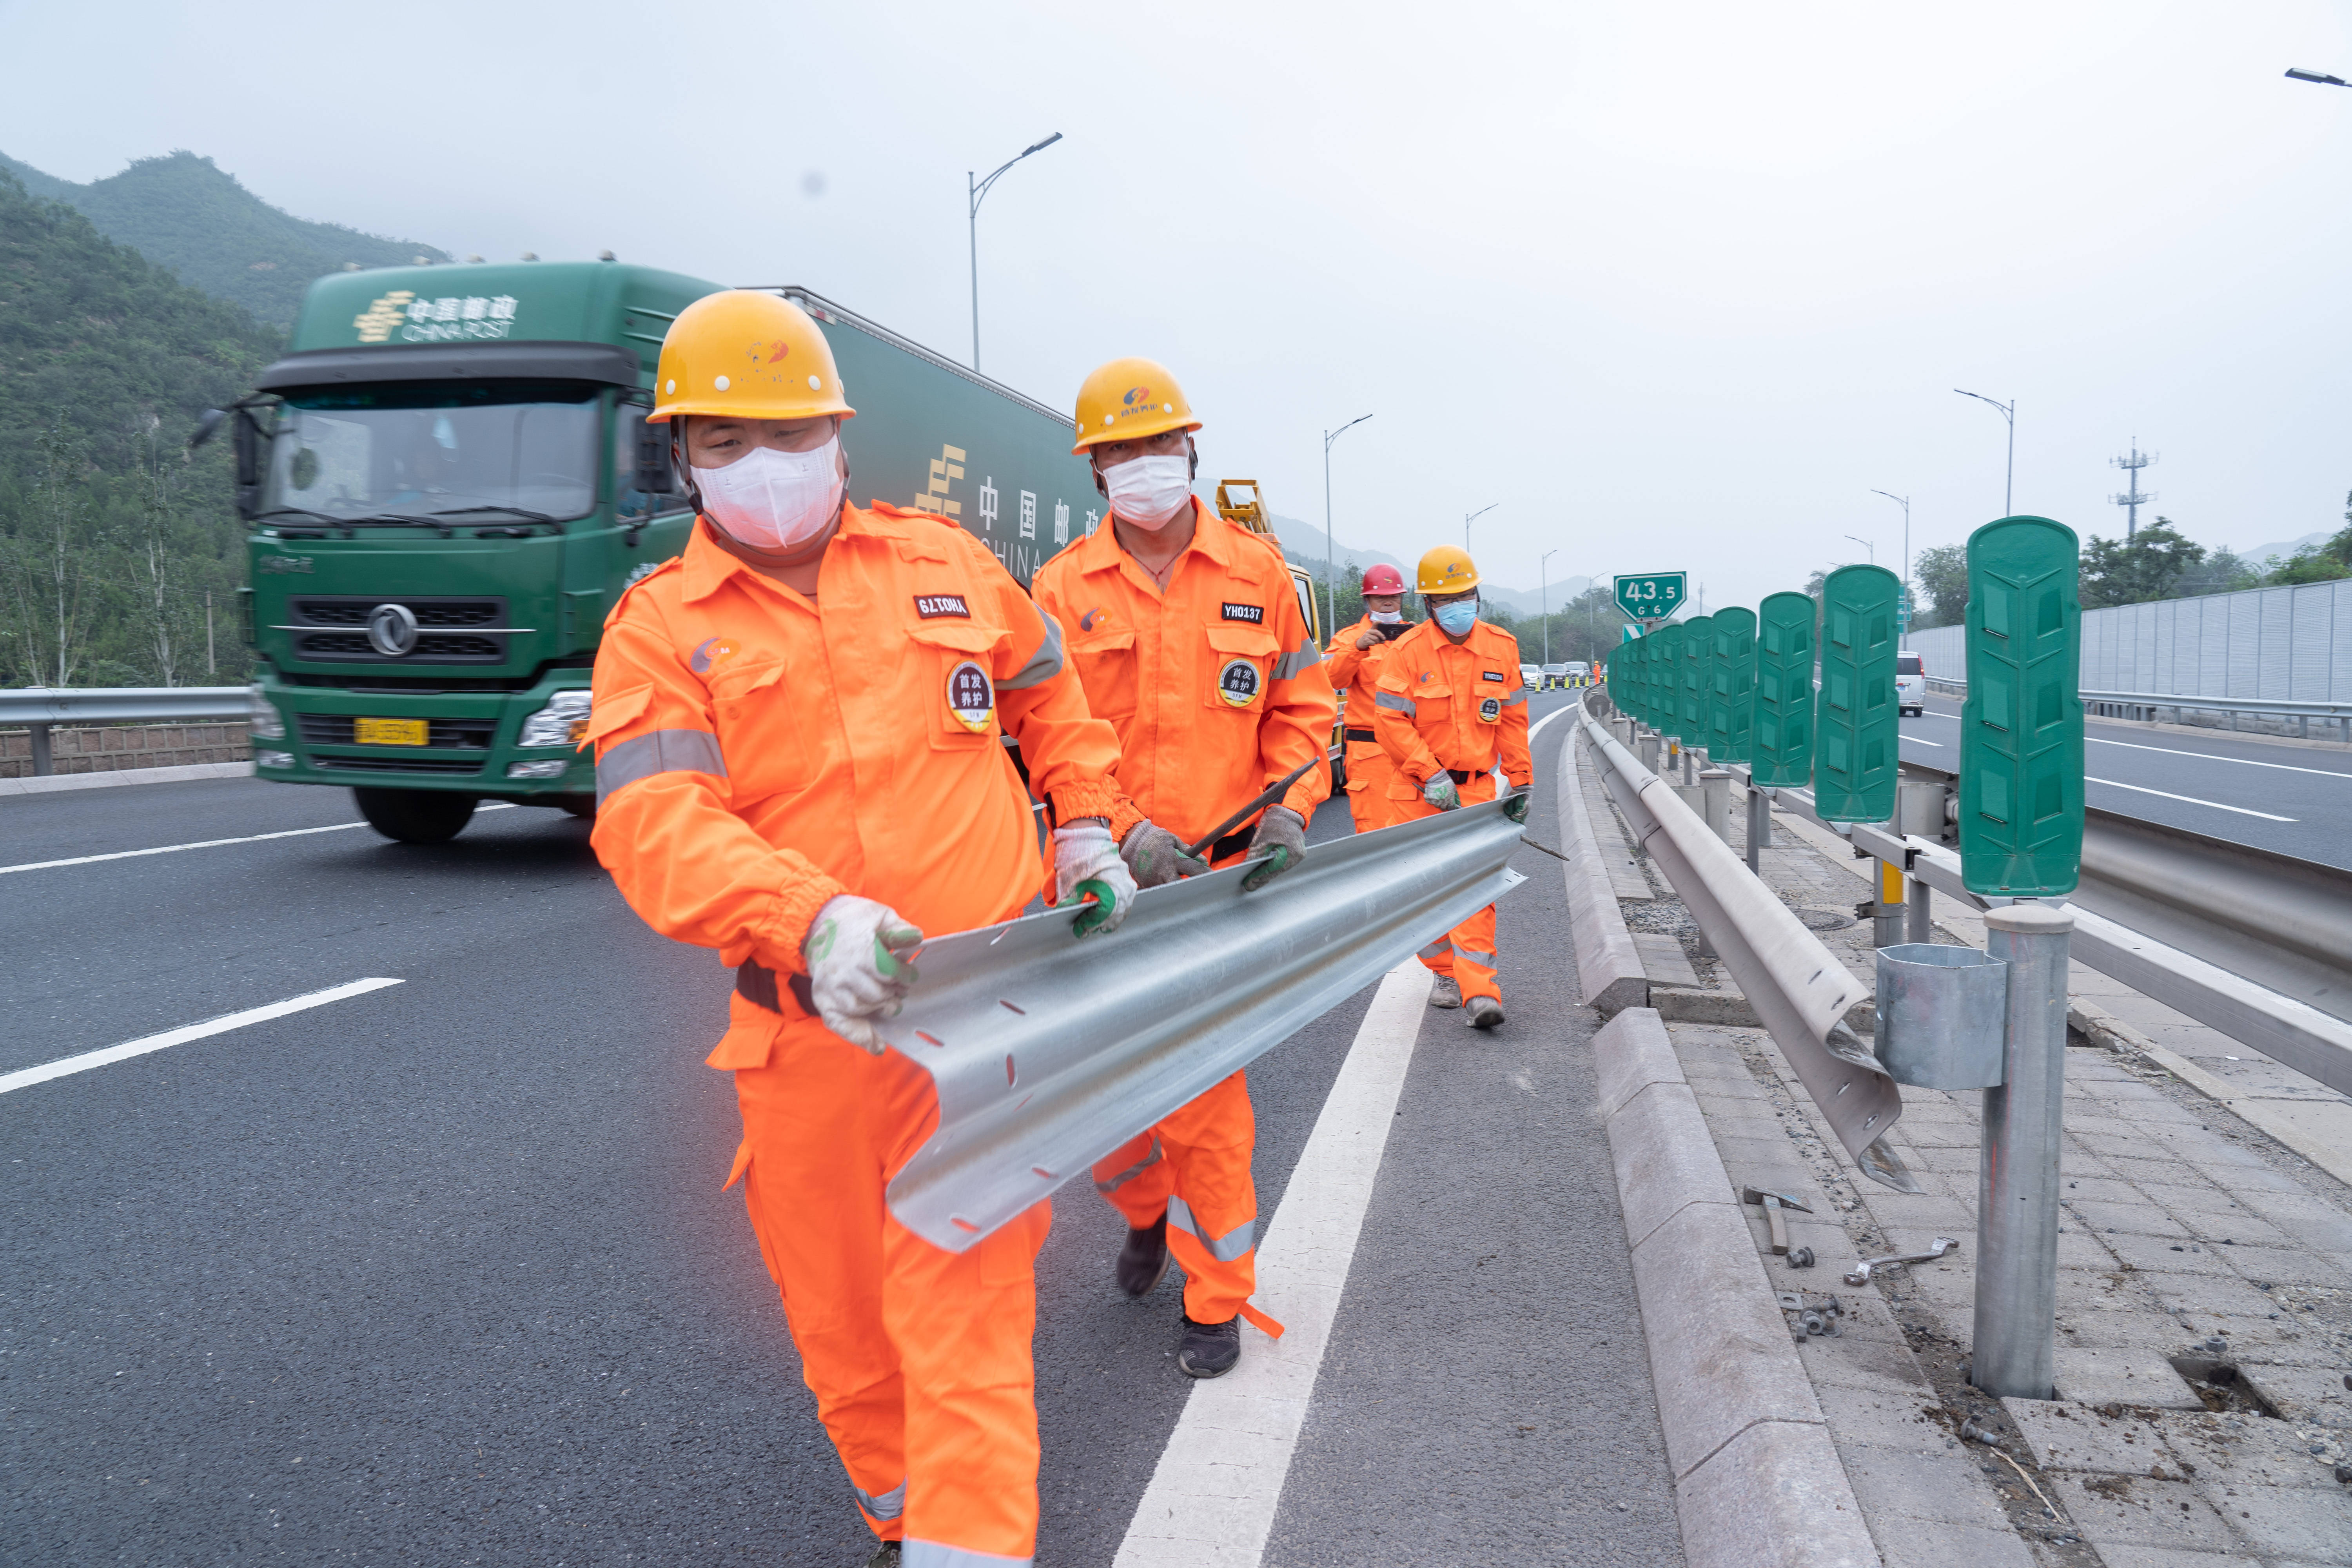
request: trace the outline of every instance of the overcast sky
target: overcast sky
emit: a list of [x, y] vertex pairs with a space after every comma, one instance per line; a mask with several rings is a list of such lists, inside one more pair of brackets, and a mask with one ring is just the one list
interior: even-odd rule
[[1551, 4], [1540, 5], [310, 5], [250, 12], [142, 3], [108, 8], [101, 41], [79, 9], [0, 0], [0, 151], [79, 182], [179, 146], [204, 153], [291, 213], [493, 257], [590, 258], [599, 249], [731, 283], [801, 283], [959, 358], [971, 352], [963, 183], [1054, 130], [1066, 139], [1003, 179], [980, 220], [982, 369], [1056, 406], [1099, 360], [1131, 353], [1164, 360], [1202, 416], [1202, 474], [1258, 477], [1278, 512], [1321, 520], [1323, 428], [1373, 413], [1333, 451], [1337, 534], [1412, 557], [1491, 501], [1470, 542], [1496, 581], [1533, 588], [1544, 551], [1554, 577], [1686, 566], [1715, 605], [1754, 601], [1832, 563], [1900, 560], [1903, 513], [1874, 488], [1913, 497], [1912, 549], [1956, 542], [2002, 510], [2002, 417], [1953, 387], [2018, 400], [2015, 510], [2119, 534], [2113, 457], [2137, 438], [2163, 456], [2142, 481], [2193, 539], [2243, 548], [2340, 526], [2352, 462], [2343, 426], [2351, 360], [2352, 90], [2284, 81], [2289, 65], [2352, 77], [2345, 6], [2294, 0], [2260, 4]]

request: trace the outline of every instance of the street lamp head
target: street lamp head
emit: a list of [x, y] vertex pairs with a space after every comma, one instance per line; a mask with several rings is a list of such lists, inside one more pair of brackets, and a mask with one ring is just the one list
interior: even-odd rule
[[1056, 132], [1042, 141], [1024, 149], [1021, 156], [1025, 157], [1044, 149], [1063, 139], [1063, 133]]
[[2284, 73], [2287, 79], [2326, 85], [2352, 86], [2352, 82], [2347, 82], [2342, 78], [2290, 68]]

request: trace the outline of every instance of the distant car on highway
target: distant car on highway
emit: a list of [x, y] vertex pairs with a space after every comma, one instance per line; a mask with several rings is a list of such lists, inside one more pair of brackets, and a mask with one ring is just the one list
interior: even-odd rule
[[1568, 661], [1564, 668], [1567, 679], [1575, 682], [1585, 682], [1591, 679], [1592, 672], [1591, 664], [1586, 661]]
[[1544, 673], [1541, 667], [1531, 664], [1523, 664], [1519, 667], [1523, 684], [1530, 689], [1543, 689], [1545, 686]]
[[1548, 663], [1541, 667], [1543, 677], [1542, 686], [1547, 689], [1566, 687], [1572, 666], [1563, 662]]
[[1906, 716], [1921, 716], [1925, 711], [1926, 679], [1923, 657], [1916, 652], [1902, 651], [1897, 654], [1897, 691], [1899, 714]]

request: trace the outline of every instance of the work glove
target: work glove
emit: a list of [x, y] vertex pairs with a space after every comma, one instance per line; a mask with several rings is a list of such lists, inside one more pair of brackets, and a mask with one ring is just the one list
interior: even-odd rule
[[1301, 863], [1306, 857], [1305, 838], [1306, 820], [1297, 813], [1276, 804], [1264, 809], [1244, 862], [1255, 866], [1242, 880], [1243, 892], [1255, 892], [1284, 871]]
[[1459, 808], [1461, 803], [1458, 790], [1450, 774], [1442, 772], [1432, 776], [1424, 784], [1422, 791], [1423, 799], [1441, 811], [1449, 811]]
[[1138, 890], [1137, 880], [1115, 847], [1108, 825], [1095, 821], [1084, 821], [1055, 827], [1054, 837], [1056, 908], [1085, 907], [1073, 926], [1077, 937], [1116, 931], [1123, 921]]
[[1504, 814], [1515, 824], [1524, 824], [1529, 813], [1531, 799], [1531, 787], [1523, 787], [1505, 800]]
[[1187, 853], [1185, 844], [1170, 831], [1148, 820], [1133, 827], [1120, 843], [1119, 853], [1139, 888], [1150, 888], [1173, 882], [1182, 876], [1205, 874], [1210, 868], [1206, 862]]
[[812, 1001], [827, 1028], [877, 1057], [887, 1047], [874, 1026], [879, 1021], [896, 1016], [919, 976], [909, 959], [924, 941], [924, 934], [885, 904], [846, 893], [828, 900], [820, 909], [803, 942]]

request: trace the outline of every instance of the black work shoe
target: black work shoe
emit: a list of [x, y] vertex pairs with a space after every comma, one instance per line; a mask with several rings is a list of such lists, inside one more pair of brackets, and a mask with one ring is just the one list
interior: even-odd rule
[[876, 1551], [866, 1561], [866, 1568], [898, 1568], [902, 1561], [901, 1542], [896, 1540], [880, 1542]]
[[1114, 1268], [1119, 1289], [1130, 1299], [1141, 1299], [1154, 1290], [1167, 1271], [1170, 1256], [1166, 1239], [1167, 1221], [1164, 1214], [1152, 1226], [1129, 1229]]
[[1492, 1029], [1506, 1021], [1504, 1012], [1498, 1000], [1485, 996], [1472, 996], [1465, 1005], [1466, 1022], [1470, 1027], [1484, 1030]]
[[1239, 1318], [1218, 1323], [1200, 1323], [1184, 1315], [1181, 1319], [1182, 1331], [1177, 1360], [1180, 1369], [1187, 1375], [1197, 1379], [1221, 1376], [1235, 1365], [1240, 1354]]

